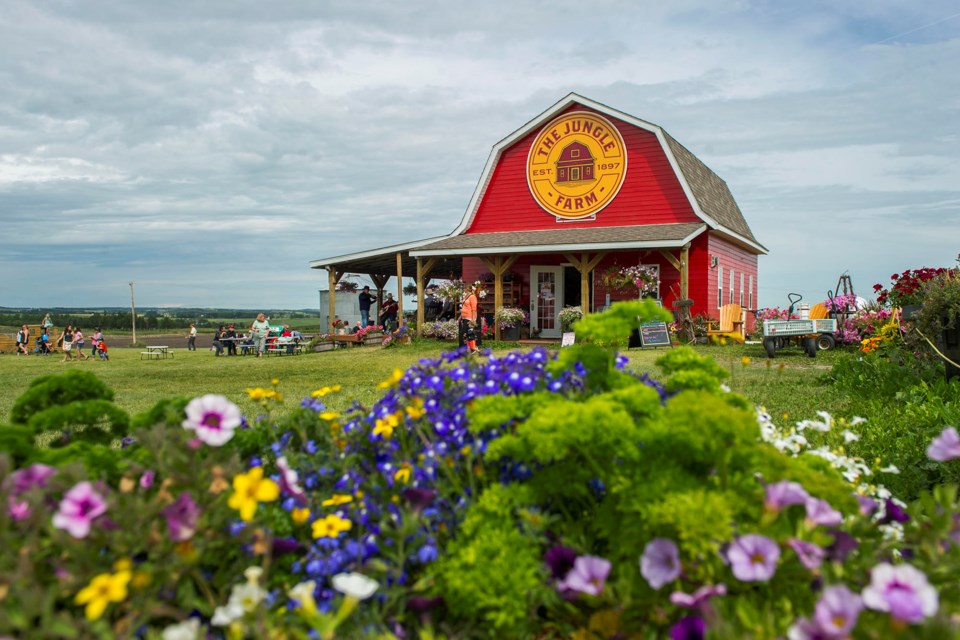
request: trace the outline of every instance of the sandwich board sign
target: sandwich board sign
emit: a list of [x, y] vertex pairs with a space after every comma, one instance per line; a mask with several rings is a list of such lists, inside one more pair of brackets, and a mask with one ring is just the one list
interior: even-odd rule
[[641, 324], [639, 328], [639, 335], [642, 348], [649, 348], [665, 346], [670, 347], [672, 346], [668, 328], [666, 322], [647, 322]]

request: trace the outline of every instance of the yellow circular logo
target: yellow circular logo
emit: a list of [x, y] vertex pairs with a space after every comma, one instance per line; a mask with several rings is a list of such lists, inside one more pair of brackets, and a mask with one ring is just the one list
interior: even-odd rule
[[623, 183], [626, 173], [627, 156], [623, 139], [614, 125], [604, 118], [593, 113], [576, 111], [566, 114], [552, 121], [542, 129], [530, 149], [527, 162], [527, 180], [531, 193], [540, 206], [558, 218], [577, 219], [593, 215], [609, 204], [617, 194]]

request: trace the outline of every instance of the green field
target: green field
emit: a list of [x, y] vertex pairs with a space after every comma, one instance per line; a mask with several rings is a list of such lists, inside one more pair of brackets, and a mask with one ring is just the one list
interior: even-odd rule
[[[0, 355], [0, 384], [5, 391], [0, 397], [0, 421], [8, 420], [13, 402], [36, 377], [80, 367], [96, 373], [115, 393], [115, 404], [132, 414], [146, 411], [162, 398], [176, 396], [191, 397], [208, 393], [223, 394], [235, 402], [249, 415], [255, 414], [257, 406], [247, 398], [245, 390], [250, 387], [269, 387], [274, 379], [279, 380], [278, 388], [285, 396], [287, 406], [294, 406], [313, 391], [324, 386], [341, 384], [344, 392], [325, 398], [331, 408], [344, 409], [354, 401], [370, 405], [378, 396], [377, 383], [387, 378], [395, 368], [405, 368], [423, 357], [435, 357], [452, 345], [425, 340], [389, 349], [358, 347], [323, 353], [310, 353], [299, 356], [237, 357], [216, 357], [205, 348], [192, 352], [176, 348], [174, 358], [157, 361], [140, 360], [140, 349], [112, 348], [109, 361], [61, 362], [59, 354], [44, 357]], [[765, 358], [761, 345], [697, 346], [698, 351], [711, 355], [730, 372], [729, 386], [757, 403], [765, 406], [779, 418], [786, 412], [791, 420], [811, 417], [817, 409], [842, 413], [849, 403], [847, 398], [837, 395], [833, 389], [817, 381], [838, 355], [834, 352], [821, 352], [815, 360], [802, 356], [799, 350], [784, 351], [771, 361]], [[654, 362], [665, 350], [627, 351], [632, 370], [661, 377]], [[751, 359], [744, 365], [743, 357]]]

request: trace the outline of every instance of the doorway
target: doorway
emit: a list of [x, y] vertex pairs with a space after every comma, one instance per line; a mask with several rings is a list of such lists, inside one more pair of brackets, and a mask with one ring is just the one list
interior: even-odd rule
[[564, 305], [564, 268], [559, 266], [550, 267], [542, 266], [531, 266], [531, 286], [530, 305], [531, 333], [539, 331], [539, 338], [561, 338], [561, 326], [559, 320], [559, 313]]

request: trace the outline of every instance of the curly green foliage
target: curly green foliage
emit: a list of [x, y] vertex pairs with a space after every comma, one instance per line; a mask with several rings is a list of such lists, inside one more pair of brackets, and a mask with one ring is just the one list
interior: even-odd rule
[[107, 400], [82, 400], [63, 405], [50, 407], [36, 413], [29, 418], [27, 426], [38, 434], [54, 431], [61, 431], [61, 437], [50, 441], [49, 446], [62, 446], [78, 438], [91, 442], [108, 443], [117, 438], [121, 438], [129, 432], [130, 420], [128, 414]]
[[688, 347], [680, 347], [671, 350], [656, 360], [655, 364], [661, 368], [669, 377], [665, 383], [665, 388], [669, 391], [693, 390], [716, 391], [720, 389], [721, 382], [729, 376], [728, 372], [711, 357], [698, 354], [692, 349]]
[[113, 484], [118, 483], [129, 463], [125, 450], [112, 447], [108, 445], [79, 441], [60, 448], [38, 450], [37, 454], [31, 458], [29, 462], [38, 462], [56, 467], [61, 467], [79, 461], [85, 467], [88, 478], [101, 479]]
[[135, 416], [131, 422], [131, 432], [152, 428], [159, 426], [179, 427], [185, 417], [185, 408], [191, 399], [183, 397], [174, 397], [160, 400], [149, 410]]
[[535, 620], [531, 617], [532, 605], [550, 596], [539, 544], [533, 537], [524, 534], [519, 526], [520, 510], [533, 502], [530, 495], [524, 487], [494, 485], [486, 490], [468, 511], [459, 535], [449, 549], [449, 553], [436, 563], [439, 586], [448, 607], [456, 616], [471, 622], [476, 629], [483, 629], [480, 637], [497, 638], [521, 638], [532, 636]]
[[11, 411], [11, 421], [16, 424], [26, 424], [32, 416], [49, 408], [86, 400], [98, 400], [113, 401], [114, 393], [93, 374], [82, 370], [71, 370], [64, 373], [39, 377], [32, 381], [27, 391], [15, 401]]
[[587, 315], [573, 325], [578, 341], [591, 341], [608, 345], [622, 344], [628, 340], [632, 331], [639, 328], [642, 322], [673, 322], [672, 314], [658, 305], [651, 299], [642, 300], [616, 303], [609, 309], [601, 313]]
[[25, 462], [37, 454], [37, 450], [34, 444], [35, 437], [32, 429], [19, 425], [0, 425], [0, 451], [9, 455], [16, 467], [23, 466]]

